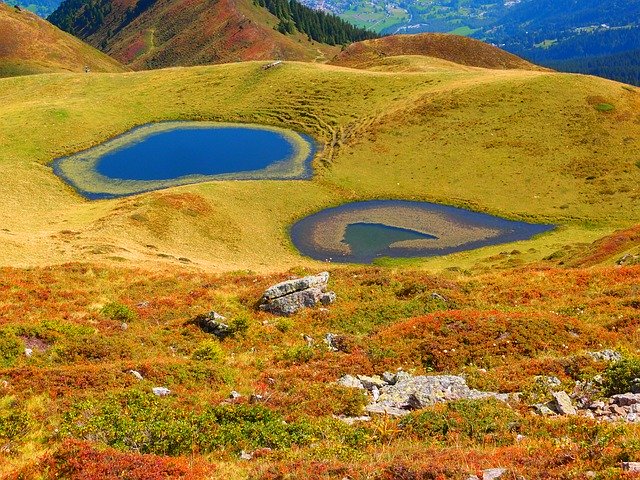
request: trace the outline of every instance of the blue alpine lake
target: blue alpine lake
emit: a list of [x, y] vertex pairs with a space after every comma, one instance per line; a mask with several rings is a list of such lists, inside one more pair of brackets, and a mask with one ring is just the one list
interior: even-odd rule
[[319, 260], [350, 263], [370, 263], [379, 258], [406, 258], [438, 256], [487, 246], [524, 240], [553, 229], [553, 225], [513, 221], [479, 212], [432, 203], [395, 200], [377, 200], [351, 203], [324, 210], [304, 218], [293, 225], [291, 229], [292, 242], [303, 255]]
[[116, 197], [184, 184], [215, 180], [276, 179], [302, 179], [311, 177], [311, 162], [316, 150], [316, 144], [310, 137], [290, 130], [266, 126], [242, 124], [222, 124], [207, 122], [166, 122], [141, 126], [93, 148], [54, 161], [54, 172], [70, 184], [82, 195], [91, 199]]
[[294, 152], [294, 146], [283, 136], [273, 131], [235, 127], [210, 129], [194, 128], [179, 128], [150, 135], [141, 141], [130, 144], [104, 155], [98, 162], [96, 168], [98, 173], [110, 178], [129, 180], [165, 180], [190, 175], [212, 175], [235, 172], [243, 172], [262, 169], [273, 163], [290, 157]]

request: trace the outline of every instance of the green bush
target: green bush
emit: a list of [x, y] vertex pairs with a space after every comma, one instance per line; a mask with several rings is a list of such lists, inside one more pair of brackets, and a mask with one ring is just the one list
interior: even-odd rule
[[233, 451], [248, 450], [265, 447], [280, 449], [311, 443], [315, 438], [315, 430], [305, 421], [288, 423], [277, 413], [259, 405], [222, 405], [210, 407], [200, 412], [178, 406], [174, 399], [154, 397], [150, 392], [134, 390], [118, 395], [114, 395], [102, 400], [89, 400], [76, 404], [64, 415], [60, 430], [63, 435], [83, 439], [90, 439], [119, 449], [166, 455], [187, 455], [196, 450], [202, 453], [208, 453], [221, 448], [229, 449]]
[[245, 335], [249, 328], [249, 318], [244, 315], [240, 315], [231, 320], [229, 324], [229, 329], [232, 336], [238, 335], [242, 336]]
[[16, 336], [9, 332], [0, 330], [0, 367], [12, 367], [19, 355], [21, 354], [24, 347]]
[[193, 359], [201, 361], [206, 361], [221, 362], [224, 357], [224, 352], [218, 341], [214, 340], [205, 340], [195, 349], [192, 355]]
[[309, 362], [313, 358], [315, 353], [313, 347], [306, 345], [298, 346], [291, 347], [285, 350], [281, 355], [280, 359], [290, 363], [299, 364]]
[[640, 381], [636, 382], [637, 379], [640, 379], [640, 358], [625, 358], [620, 361], [609, 365], [603, 374], [603, 386], [606, 394], [609, 395], [631, 392], [635, 388], [640, 387]]
[[480, 443], [496, 445], [503, 445], [512, 443], [515, 439], [513, 434], [519, 427], [519, 416], [506, 404], [494, 399], [487, 400], [461, 400], [433, 407], [416, 414], [409, 415], [401, 421], [400, 426], [407, 435], [415, 436], [423, 440], [447, 443], [460, 441], [470, 443]]
[[100, 314], [112, 320], [124, 322], [131, 322], [137, 318], [137, 314], [127, 306], [118, 302], [110, 302], [103, 306], [100, 311]]

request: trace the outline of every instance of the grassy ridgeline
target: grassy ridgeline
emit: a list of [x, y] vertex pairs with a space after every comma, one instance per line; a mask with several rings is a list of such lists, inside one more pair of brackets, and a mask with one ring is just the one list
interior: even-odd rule
[[[143, 263], [193, 261], [206, 268], [275, 270], [313, 262], [300, 259], [290, 246], [286, 228], [296, 219], [325, 207], [356, 199], [389, 198], [419, 199], [464, 206], [512, 218], [559, 223], [566, 227], [521, 246], [537, 259], [567, 244], [592, 240], [616, 228], [640, 222], [640, 169], [634, 163], [640, 156], [640, 94], [634, 88], [592, 77], [515, 70], [501, 71], [452, 66], [421, 59], [420, 72], [361, 71], [292, 62], [264, 72], [258, 62], [120, 74], [58, 74], [0, 80], [0, 158], [0, 209], [5, 230], [0, 232], [0, 262], [13, 265], [39, 264], [80, 259], [130, 260]], [[310, 134], [327, 145], [316, 161], [316, 175], [312, 181], [226, 181], [187, 186], [124, 199], [96, 202], [84, 201], [52, 174], [48, 165], [55, 158], [93, 146], [143, 123], [170, 120], [205, 120], [260, 123], [290, 128]], [[505, 248], [495, 247], [426, 262], [436, 267], [457, 264], [468, 266]], [[614, 106], [606, 113], [595, 108], [604, 102]]]

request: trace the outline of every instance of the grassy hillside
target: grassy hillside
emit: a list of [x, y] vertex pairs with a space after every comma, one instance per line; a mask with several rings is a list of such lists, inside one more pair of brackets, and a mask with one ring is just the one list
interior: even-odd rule
[[496, 69], [509, 69], [540, 70], [541, 68], [505, 51], [486, 43], [458, 35], [438, 34], [417, 34], [415, 35], [396, 35], [354, 43], [350, 45], [331, 61], [332, 64], [354, 68], [371, 68], [388, 57], [415, 55], [431, 57], [453, 62], [462, 65]]
[[[162, 262], [216, 270], [279, 271], [293, 266], [318, 264], [299, 257], [288, 240], [287, 227], [303, 215], [350, 200], [385, 198], [425, 200], [468, 207], [516, 219], [558, 223], [557, 231], [514, 247], [523, 253], [518, 262], [540, 259], [568, 245], [589, 242], [615, 230], [639, 223], [640, 96], [635, 88], [597, 78], [535, 71], [445, 67], [439, 62], [432, 71], [402, 73], [355, 70], [323, 65], [291, 63], [266, 71], [256, 62], [119, 75], [55, 75], [1, 80], [0, 167], [3, 177], [12, 181], [0, 184], [0, 210], [5, 218], [0, 236], [2, 263], [13, 265], [47, 264], [83, 259], [155, 265]], [[51, 173], [50, 160], [88, 147], [143, 123], [171, 119], [197, 119], [258, 122], [293, 128], [313, 135], [326, 146], [315, 161], [316, 175], [312, 181], [218, 182], [188, 186], [119, 200], [86, 202]], [[505, 248], [500, 246], [424, 262], [434, 268], [483, 266]]]
[[126, 70], [118, 62], [72, 36], [62, 31], [28, 11], [16, 9], [0, 2], [0, 77], [37, 73], [67, 71], [82, 72], [87, 65], [92, 71], [101, 72], [120, 72]]
[[284, 35], [277, 30], [280, 20], [265, 9], [253, 4], [251, 0], [160, 0], [156, 2], [140, 1], [112, 2], [101, 0], [86, 3], [70, 1], [64, 3], [50, 18], [52, 22], [135, 69], [145, 69], [172, 66], [184, 66], [277, 58], [310, 61], [331, 58], [339, 49], [312, 41], [302, 34]]

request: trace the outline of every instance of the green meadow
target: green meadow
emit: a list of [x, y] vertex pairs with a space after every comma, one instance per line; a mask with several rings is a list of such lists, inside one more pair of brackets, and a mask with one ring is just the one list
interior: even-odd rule
[[[640, 92], [636, 88], [592, 77], [543, 72], [446, 66], [423, 57], [420, 71], [399, 72], [381, 63], [380, 72], [292, 62], [263, 71], [264, 61], [118, 74], [49, 74], [0, 80], [0, 176], [0, 211], [4, 222], [0, 235], [0, 260], [5, 266], [44, 265], [79, 260], [157, 265], [178, 264], [215, 271], [243, 270], [278, 271], [296, 266], [321, 266], [298, 255], [288, 237], [288, 226], [305, 215], [349, 201], [372, 199], [422, 200], [464, 207], [513, 219], [558, 224], [557, 230], [513, 247], [491, 247], [444, 258], [410, 262], [428, 268], [484, 266], [505, 248], [523, 251], [522, 262], [540, 260], [561, 248], [593, 241], [613, 231], [640, 222], [640, 167]], [[172, 120], [196, 120], [255, 123], [297, 130], [315, 137], [324, 147], [314, 161], [315, 175], [310, 181], [219, 181], [189, 185], [114, 200], [86, 201], [52, 173], [52, 160], [86, 149], [143, 124]]]

